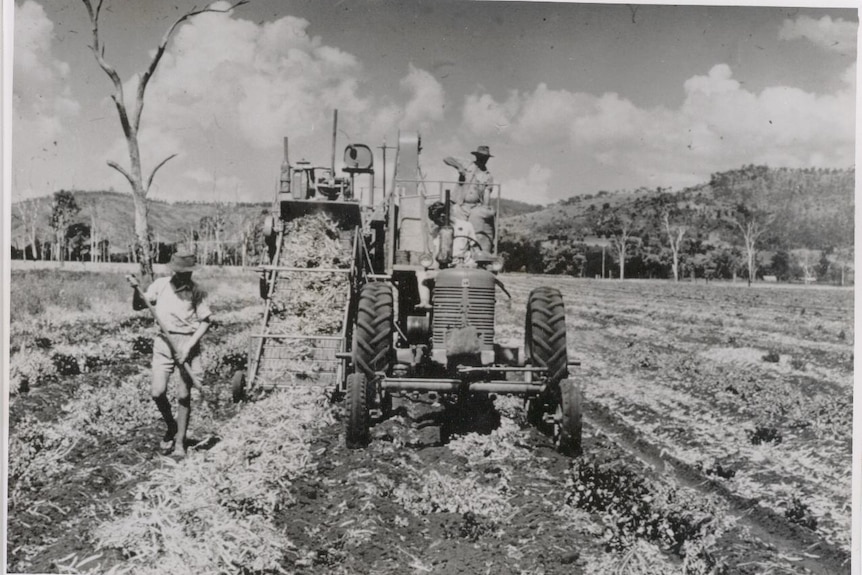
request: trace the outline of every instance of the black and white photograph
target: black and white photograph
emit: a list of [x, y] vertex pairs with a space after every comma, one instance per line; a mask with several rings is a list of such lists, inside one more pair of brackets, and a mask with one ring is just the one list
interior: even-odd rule
[[67, 574], [820, 575], [861, 572], [862, 451], [854, 434], [855, 262], [858, 0], [828, 3], [646, 4], [452, 0], [4, 0], [2, 395], [2, 572]]

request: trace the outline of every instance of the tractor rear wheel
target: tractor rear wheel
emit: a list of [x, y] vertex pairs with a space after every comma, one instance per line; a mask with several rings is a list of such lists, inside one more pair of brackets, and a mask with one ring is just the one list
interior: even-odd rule
[[[393, 353], [393, 298], [391, 285], [387, 283], [376, 282], [365, 284], [360, 290], [355, 328], [353, 332], [353, 359], [355, 371], [363, 374], [370, 382], [375, 382], [378, 373], [387, 373], [390, 367]], [[383, 410], [391, 409], [391, 399], [388, 392], [381, 392], [379, 408]]]
[[547, 367], [545, 391], [541, 395], [530, 398], [527, 403], [527, 421], [538, 428], [543, 433], [550, 434], [554, 432], [545, 422], [544, 417], [545, 413], [554, 413], [560, 405], [560, 397], [558, 384], [568, 376], [568, 366], [564, 302], [558, 289], [546, 287], [540, 287], [533, 290], [528, 298], [525, 327], [525, 357], [534, 367]]
[[571, 379], [563, 379], [559, 384], [560, 399], [556, 409], [554, 420], [554, 441], [559, 453], [570, 456], [576, 456], [581, 454], [582, 446], [582, 406], [583, 402], [582, 391], [579, 384]]
[[346, 446], [351, 449], [364, 447], [368, 444], [370, 420], [369, 413], [369, 397], [373, 395], [369, 381], [363, 373], [352, 373], [347, 376], [346, 384], [347, 390], [348, 413], [346, 435]]

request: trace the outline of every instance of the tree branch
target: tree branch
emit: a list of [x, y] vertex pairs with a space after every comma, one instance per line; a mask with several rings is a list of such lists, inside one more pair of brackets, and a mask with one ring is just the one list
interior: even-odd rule
[[106, 164], [119, 172], [129, 181], [132, 186], [133, 191], [135, 187], [135, 183], [132, 177], [127, 171], [114, 161], [109, 160]]
[[148, 192], [157, 171], [166, 163], [178, 154], [174, 153], [164, 159], [154, 168], [149, 177], [145, 189], [144, 188], [146, 194]]
[[[161, 40], [153, 57], [144, 73], [140, 78], [137, 89], [136, 104], [132, 122], [136, 130], [139, 125], [144, 103], [144, 96], [148, 83], [155, 72], [171, 38], [176, 30], [183, 22], [203, 13], [227, 13], [231, 11], [235, 8], [248, 3], [250, 0], [239, 0], [225, 9], [217, 9], [209, 7], [201, 9], [193, 9], [180, 17], [172, 24]], [[87, 2], [90, 0], [82, 0]]]
[[112, 82], [116, 91], [116, 96], [112, 96], [116, 104], [125, 108], [123, 92], [121, 79], [115, 69], [104, 58], [104, 47], [101, 43], [99, 32], [99, 18], [103, 2], [103, 0], [99, 0], [95, 10], [90, 0], [82, 0], [87, 10], [92, 28], [93, 41], [90, 47], [97, 62]]

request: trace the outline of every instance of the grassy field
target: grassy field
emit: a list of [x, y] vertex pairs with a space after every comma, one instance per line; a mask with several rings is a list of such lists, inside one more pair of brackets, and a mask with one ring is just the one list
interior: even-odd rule
[[244, 366], [249, 331], [262, 316], [256, 274], [226, 275], [210, 269], [197, 275], [211, 295], [217, 320], [206, 342], [206, 398], [195, 395], [191, 434], [203, 441], [180, 463], [155, 453], [162, 427], [148, 394], [150, 341], [156, 330], [145, 312], [131, 311], [131, 291], [120, 272], [20, 270], [13, 272], [11, 338], [8, 571], [74, 573], [240, 572], [363, 573], [830, 573], [841, 571], [849, 546], [853, 356], [852, 290], [629, 281], [621, 282], [550, 277], [504, 276], [512, 301], [499, 294], [497, 338], [522, 342], [526, 294], [539, 284], [559, 287], [566, 301], [569, 357], [582, 363], [572, 375], [582, 382], [586, 396], [585, 455], [573, 460], [559, 456], [526, 421], [519, 400], [500, 397], [493, 404], [454, 414], [422, 399], [399, 401], [394, 416], [375, 426], [368, 450], [347, 450], [343, 444], [343, 408], [313, 390], [267, 394], [239, 406], [230, 403], [229, 377]]

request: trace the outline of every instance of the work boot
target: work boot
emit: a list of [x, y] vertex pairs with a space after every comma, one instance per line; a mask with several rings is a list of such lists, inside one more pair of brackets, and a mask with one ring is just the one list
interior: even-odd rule
[[171, 421], [168, 425], [167, 429], [160, 445], [160, 447], [163, 453], [168, 454], [174, 449], [175, 439], [178, 429], [177, 423], [175, 421]]

